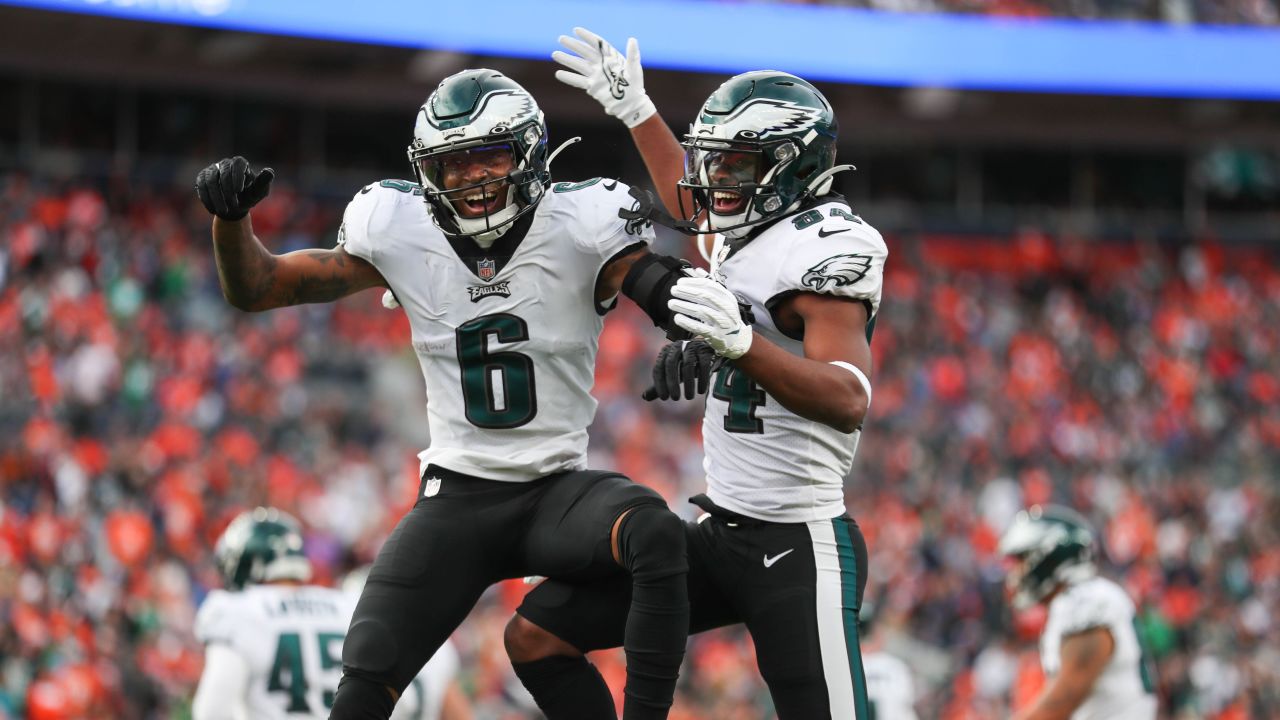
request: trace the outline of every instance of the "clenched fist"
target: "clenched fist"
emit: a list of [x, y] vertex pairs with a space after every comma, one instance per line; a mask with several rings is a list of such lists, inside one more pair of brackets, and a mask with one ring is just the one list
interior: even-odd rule
[[248, 211], [268, 195], [275, 172], [270, 168], [265, 168], [256, 173], [251, 169], [247, 160], [240, 156], [221, 160], [207, 167], [199, 173], [196, 179], [196, 189], [201, 202], [210, 213], [223, 220], [238, 221], [247, 215]]

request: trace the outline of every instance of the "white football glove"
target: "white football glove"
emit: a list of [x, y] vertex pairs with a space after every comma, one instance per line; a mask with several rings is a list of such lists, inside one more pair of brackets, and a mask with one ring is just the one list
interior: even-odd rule
[[559, 43], [573, 54], [556, 50], [551, 57], [567, 69], [555, 71], [556, 78], [568, 85], [584, 90], [605, 108], [606, 113], [619, 119], [629, 128], [635, 127], [655, 114], [656, 108], [644, 90], [643, 75], [637, 39], [629, 38], [625, 57], [607, 41], [584, 28], [576, 27], [573, 33], [578, 37], [559, 36]]
[[679, 279], [671, 291], [673, 298], [668, 301], [668, 307], [673, 313], [673, 323], [706, 341], [717, 354], [729, 359], [738, 359], [750, 349], [753, 335], [751, 327], [743, 321], [737, 297], [723, 285], [708, 277], [685, 277]]

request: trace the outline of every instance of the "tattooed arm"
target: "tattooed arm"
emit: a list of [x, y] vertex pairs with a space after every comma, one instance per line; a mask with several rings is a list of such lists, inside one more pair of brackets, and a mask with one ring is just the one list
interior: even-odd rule
[[386, 281], [370, 263], [347, 253], [341, 246], [330, 249], [309, 249], [276, 256], [267, 250], [253, 233], [251, 221], [247, 216], [238, 221], [213, 220], [213, 238], [216, 262], [223, 294], [232, 305], [241, 310], [255, 312], [285, 306], [309, 303], [329, 302], [368, 288], [387, 287]]

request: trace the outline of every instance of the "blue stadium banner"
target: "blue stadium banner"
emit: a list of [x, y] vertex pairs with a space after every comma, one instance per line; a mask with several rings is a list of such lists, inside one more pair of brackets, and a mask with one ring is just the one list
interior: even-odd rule
[[818, 81], [1024, 91], [1280, 100], [1280, 30], [1221, 26], [1177, 26], [1140, 22], [1015, 19], [945, 15], [895, 14], [829, 6], [678, 0], [490, 0], [481, 3], [432, 0], [27, 0], [0, 0], [0, 4], [150, 21], [367, 43], [544, 59], [558, 47], [554, 39], [577, 25], [588, 27], [621, 46], [629, 35], [639, 38], [646, 67], [730, 74], [760, 68], [782, 69]]

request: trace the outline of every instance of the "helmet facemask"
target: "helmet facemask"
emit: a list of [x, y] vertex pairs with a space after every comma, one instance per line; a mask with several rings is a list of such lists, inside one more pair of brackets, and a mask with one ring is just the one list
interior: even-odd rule
[[417, 137], [409, 150], [409, 158], [426, 200], [433, 210], [432, 217], [445, 233], [452, 235], [470, 237], [485, 248], [508, 230], [512, 223], [534, 208], [545, 190], [547, 171], [537, 169], [539, 153], [545, 158], [545, 135], [538, 123], [531, 123], [511, 132], [495, 133], [463, 142], [426, 147]]
[[684, 144], [686, 151], [685, 174], [678, 186], [688, 191], [693, 203], [691, 208], [684, 207], [685, 193], [680, 193], [681, 211], [686, 218], [693, 219], [705, 213], [709, 230], [735, 237], [745, 234], [750, 227], [787, 211], [776, 183], [779, 173], [795, 162], [799, 153], [792, 142], [788, 140], [767, 144], [747, 141], [729, 142], [689, 136]]

